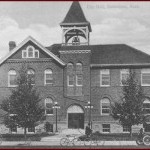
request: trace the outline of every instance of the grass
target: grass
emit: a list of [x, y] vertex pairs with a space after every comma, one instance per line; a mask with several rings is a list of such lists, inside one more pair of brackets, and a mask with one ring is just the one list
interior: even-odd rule
[[[99, 140], [112, 141], [135, 141], [137, 138], [137, 133], [133, 133], [132, 137], [129, 137], [131, 136], [127, 133], [121, 134], [123, 133], [114, 133], [104, 134], [97, 132], [95, 133], [93, 133], [92, 136], [93, 139], [96, 138]], [[79, 137], [81, 138], [79, 139], [84, 140], [86, 137], [86, 135], [84, 135]]]
[[[3, 140], [6, 141], [24, 141], [25, 139], [24, 138], [24, 134], [2, 134]], [[49, 133], [43, 132], [45, 133], [37, 134], [27, 134], [27, 139], [31, 138], [29, 139], [32, 141], [40, 141], [42, 137], [51, 136], [55, 135], [53, 134], [55, 133]]]

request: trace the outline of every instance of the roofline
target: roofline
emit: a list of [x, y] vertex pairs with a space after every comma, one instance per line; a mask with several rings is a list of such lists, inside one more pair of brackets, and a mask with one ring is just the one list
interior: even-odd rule
[[132, 64], [91, 64], [90, 66], [91, 68], [96, 67], [120, 67], [133, 66], [137, 66], [135, 67], [140, 66], [150, 66], [150, 63], [136, 63]]
[[30, 40], [34, 43], [39, 47], [46, 53], [58, 62], [63, 66], [65, 66], [65, 63], [55, 55], [51, 52], [48, 50], [33, 38], [34, 37], [29, 36], [24, 40], [16, 47], [8, 53], [5, 57], [0, 60], [0, 65], [5, 61], [16, 52], [25, 44]]

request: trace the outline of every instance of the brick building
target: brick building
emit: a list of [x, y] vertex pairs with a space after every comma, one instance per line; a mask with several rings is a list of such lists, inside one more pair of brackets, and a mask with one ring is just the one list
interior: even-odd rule
[[[107, 133], [128, 132], [128, 127], [121, 127], [118, 122], [113, 119], [110, 114], [110, 105], [119, 100], [121, 95], [122, 83], [121, 81], [127, 77], [130, 68], [134, 69], [141, 84], [142, 85], [147, 96], [144, 102], [145, 113], [150, 114], [150, 103], [149, 99], [150, 95], [149, 91], [150, 89], [150, 56], [136, 49], [125, 44], [101, 45], [90, 45], [90, 32], [92, 32], [91, 24], [85, 17], [79, 2], [73, 2], [65, 18], [60, 24], [62, 31], [62, 43], [58, 44], [54, 44], [48, 47], [45, 47], [31, 37], [26, 38], [23, 42], [16, 46], [14, 41], [9, 42], [9, 53], [0, 62], [0, 102], [6, 97], [10, 95], [11, 89], [16, 87], [15, 79], [23, 62], [29, 66], [28, 74], [34, 74], [34, 83], [40, 93], [45, 111], [46, 121], [51, 122], [55, 131], [55, 110], [52, 109], [53, 103], [57, 101], [61, 109], [58, 110], [58, 128], [64, 129], [69, 128], [84, 128], [89, 119], [92, 121], [92, 128], [101, 132]], [[89, 101], [93, 107], [91, 110], [91, 119], [89, 109], [85, 109]], [[142, 125], [132, 127], [134, 132], [139, 129]], [[144, 125], [146, 131], [149, 131], [149, 125], [148, 123]], [[23, 129], [17, 129], [17, 132], [21, 132]], [[28, 132], [32, 132], [29, 128]]]

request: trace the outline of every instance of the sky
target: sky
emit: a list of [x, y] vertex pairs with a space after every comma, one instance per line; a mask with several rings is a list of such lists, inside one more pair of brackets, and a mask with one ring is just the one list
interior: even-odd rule
[[[130, 2], [132, 1], [124, 2], [103, 2], [92, 2], [86, 1], [80, 3], [86, 18], [91, 24], [92, 29], [92, 33], [90, 35], [90, 44], [127, 44], [133, 47], [146, 53], [150, 54], [150, 2]], [[9, 41], [15, 41], [17, 45], [30, 35], [34, 38], [44, 46], [49, 46], [55, 43], [62, 43], [62, 30], [58, 23], [62, 22], [69, 9], [72, 2], [70, 1], [61, 2], [48, 1], [42, 2], [37, 1], [27, 2], [21, 2], [16, 1], [16, 2], [9, 1], [5, 2], [0, 1], [0, 58], [6, 55], [9, 51], [8, 45]]]

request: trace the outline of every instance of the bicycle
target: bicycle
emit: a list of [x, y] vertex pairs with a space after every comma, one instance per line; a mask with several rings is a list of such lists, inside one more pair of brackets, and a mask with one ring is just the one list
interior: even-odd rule
[[66, 135], [66, 137], [62, 138], [60, 141], [60, 145], [63, 146], [69, 146], [69, 144], [72, 144], [74, 146], [79, 146], [81, 144], [81, 140], [77, 137], [74, 135]]
[[99, 143], [98, 136], [91, 134], [90, 136], [85, 138], [84, 141], [84, 145], [87, 146], [92, 146], [93, 145], [98, 146]]
[[144, 135], [142, 139], [141, 138], [137, 138], [136, 142], [138, 145], [142, 145], [149, 146], [150, 144], [150, 136], [148, 135]]
[[0, 135], [0, 146], [2, 144], [3, 140], [3, 138], [1, 134]]

